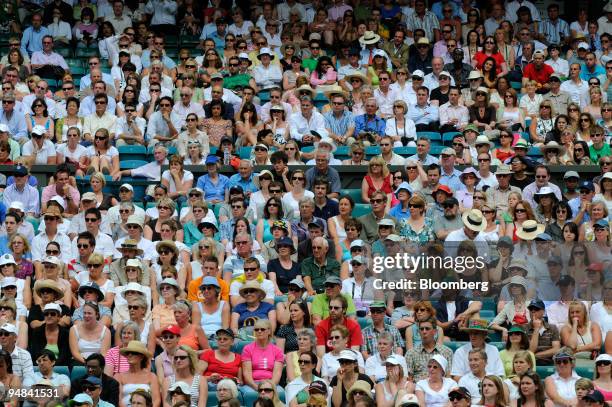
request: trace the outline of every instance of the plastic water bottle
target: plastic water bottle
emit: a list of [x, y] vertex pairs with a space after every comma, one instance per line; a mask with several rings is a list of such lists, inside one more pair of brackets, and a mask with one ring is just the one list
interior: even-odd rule
[[227, 146], [224, 150], [223, 163], [225, 165], [229, 165], [230, 163], [230, 154], [228, 149]]

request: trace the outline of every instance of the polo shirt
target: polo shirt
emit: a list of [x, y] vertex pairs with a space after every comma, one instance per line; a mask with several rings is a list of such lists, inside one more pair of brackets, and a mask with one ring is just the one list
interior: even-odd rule
[[314, 215], [316, 217], [326, 220], [330, 218], [339, 214], [338, 202], [328, 199], [327, 198], [326, 203], [323, 207], [319, 207], [319, 206], [315, 204]]
[[[311, 315], [318, 315], [322, 318], [329, 318], [329, 298], [326, 293], [322, 293], [314, 296], [312, 303]], [[353, 299], [350, 295], [343, 293], [340, 294], [346, 299], [348, 304], [346, 314], [350, 316], [356, 314], [356, 308]]]
[[547, 83], [551, 74], [555, 71], [552, 67], [544, 63], [540, 70], [536, 69], [535, 64], [531, 63], [524, 68], [523, 73], [523, 78], [527, 78], [535, 81], [541, 84]]
[[[343, 325], [348, 329], [349, 333], [347, 347], [357, 346], [361, 347], [363, 341], [361, 329], [359, 323], [352, 319], [345, 318]], [[326, 352], [333, 350], [328, 345], [328, 341], [332, 325], [331, 318], [325, 318], [316, 326], [315, 331], [317, 339], [317, 346], [326, 346]]]
[[234, 75], [223, 77], [223, 87], [229, 89], [233, 89], [238, 86], [244, 87], [249, 86], [249, 82], [252, 77], [248, 74], [238, 74]]
[[311, 278], [311, 282], [313, 289], [319, 293], [323, 292], [324, 288], [324, 283], [327, 277], [334, 276], [340, 277], [340, 263], [334, 259], [327, 257], [324, 265], [320, 266], [316, 264], [313, 257], [308, 257], [301, 263], [301, 272], [303, 277], [307, 276]]

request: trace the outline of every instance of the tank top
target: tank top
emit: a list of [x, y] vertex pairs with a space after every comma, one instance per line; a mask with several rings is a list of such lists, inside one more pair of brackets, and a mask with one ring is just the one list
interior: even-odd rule
[[612, 391], [607, 391], [604, 389], [600, 387], [596, 386], [595, 389], [601, 392], [604, 397], [604, 400], [607, 401], [611, 401], [612, 399]]
[[[199, 387], [201, 375], [199, 374], [194, 375], [190, 389], [190, 401], [191, 407], [197, 407], [199, 398]], [[174, 373], [169, 378], [170, 385], [174, 384], [176, 380]]]
[[336, 230], [337, 235], [340, 241], [344, 241], [346, 239], [347, 235], [344, 227], [340, 225], [339, 221], [337, 216], [335, 216], [331, 218], [334, 223]]
[[181, 337], [178, 343], [180, 345], [185, 345], [189, 346], [194, 350], [199, 350], [199, 343], [197, 335], [195, 331], [195, 326], [191, 325], [189, 332], [186, 334], [181, 334]]
[[79, 350], [83, 358], [85, 359], [94, 353], [100, 353], [103, 339], [106, 332], [106, 326], [103, 326], [101, 333], [99, 338], [95, 340], [88, 340], [80, 337], [78, 326], [75, 330], [75, 333], [77, 337]]
[[[578, 335], [577, 341], [579, 345], [587, 345], [592, 343], [593, 339], [592, 340], [591, 327], [591, 322], [589, 321], [585, 329], [586, 333], [582, 336], [579, 332]], [[590, 359], [591, 357], [591, 352], [579, 352], [574, 355], [578, 359]]]
[[222, 312], [225, 302], [226, 301], [221, 300], [218, 305], [217, 310], [210, 314], [206, 312], [201, 302], [197, 303], [201, 314], [200, 325], [204, 331], [204, 332], [209, 338], [214, 335], [216, 331], [222, 328]]
[[153, 234], [152, 235], [151, 241], [153, 242], [162, 240], [161, 235], [160, 233], [155, 230], [155, 226], [157, 222], [158, 219], [150, 219], [148, 223], [147, 224], [152, 230]]

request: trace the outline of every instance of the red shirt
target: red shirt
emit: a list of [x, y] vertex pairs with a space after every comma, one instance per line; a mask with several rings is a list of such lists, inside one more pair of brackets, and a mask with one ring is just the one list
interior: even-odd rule
[[[359, 323], [351, 319], [345, 318], [344, 325], [348, 330], [349, 334], [347, 346], [349, 348], [353, 346], [361, 346], [363, 341], [361, 329]], [[322, 345], [326, 346], [326, 353], [332, 350], [328, 344], [331, 326], [331, 318], [329, 317], [322, 320], [316, 327], [315, 331], [317, 339], [317, 345]]]
[[528, 79], [533, 80], [540, 84], [544, 84], [548, 82], [551, 74], [554, 72], [554, 69], [550, 66], [544, 63], [540, 70], [537, 70], [534, 63], [530, 63], [526, 65], [523, 71], [523, 77]]
[[208, 363], [207, 370], [202, 374], [205, 376], [209, 376], [216, 372], [225, 378], [233, 378], [238, 377], [238, 373], [241, 366], [241, 356], [234, 353], [234, 360], [228, 363], [218, 360], [215, 356], [215, 351], [212, 349], [207, 349], [200, 355], [200, 359]]
[[496, 63], [496, 73], [499, 74], [501, 73], [501, 65], [506, 62], [501, 53], [498, 52], [492, 55], [488, 55], [481, 51], [480, 51], [475, 54], [474, 58], [477, 62], [476, 69], [482, 70], [483, 65], [485, 60], [490, 57], [494, 59]]

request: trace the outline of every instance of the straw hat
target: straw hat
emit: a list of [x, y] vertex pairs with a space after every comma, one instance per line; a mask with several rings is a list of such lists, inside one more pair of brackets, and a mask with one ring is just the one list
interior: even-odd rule
[[486, 229], [487, 223], [481, 211], [477, 209], [471, 209], [471, 210], [464, 212], [462, 216], [463, 224], [469, 229], [476, 232], [481, 232]]
[[528, 240], [526, 241], [534, 240], [539, 234], [543, 233], [545, 229], [544, 225], [538, 223], [534, 220], [527, 220], [517, 229], [516, 235], [523, 240]]
[[328, 90], [324, 92], [324, 96], [325, 95], [327, 99], [331, 100], [331, 97], [336, 94], [339, 94], [347, 98], [347, 94], [345, 90], [341, 87], [337, 85], [332, 85]]
[[369, 45], [378, 43], [380, 41], [381, 37], [377, 34], [372, 31], [365, 31], [364, 35], [359, 38], [359, 43], [363, 45]]
[[294, 94], [297, 98], [298, 97], [300, 96], [300, 92], [304, 91], [308, 91], [310, 93], [310, 97], [313, 98], [315, 94], [315, 92], [313, 88], [310, 85], [304, 84], [294, 90]]
[[56, 299], [62, 298], [64, 295], [63, 291], [55, 281], [48, 279], [38, 280], [34, 285], [34, 290], [37, 295], [41, 296], [40, 291], [44, 289], [49, 289], [53, 291], [56, 295]]
[[357, 78], [361, 79], [363, 83], [366, 83], [367, 79], [367, 77], [360, 71], [359, 71], [356, 70], [351, 73], [345, 76], [346, 81], [350, 82], [352, 78]]
[[178, 256], [179, 254], [178, 248], [177, 248], [175, 243], [172, 241], [168, 240], [164, 240], [157, 243], [156, 247], [156, 251], [158, 252], [162, 249], [164, 248], [168, 248], [173, 252], [175, 256]]
[[240, 288], [239, 293], [241, 297], [244, 297], [245, 295], [244, 291], [252, 289], [258, 290], [260, 293], [260, 295], [263, 299], [266, 295], [266, 292], [263, 290], [258, 282], [254, 280], [249, 280]]
[[139, 341], [130, 341], [127, 347], [120, 349], [120, 353], [125, 356], [128, 353], [137, 353], [142, 355], [146, 357], [145, 358], [149, 359], [153, 356], [151, 354], [143, 343]]
[[141, 249], [137, 246], [138, 242], [136, 240], [132, 239], [127, 239], [122, 242], [120, 247], [118, 249], [119, 253], [125, 250], [135, 250], [137, 255], [138, 256], [143, 254], [144, 253], [142, 249]]
[[541, 150], [542, 154], [545, 156], [549, 149], [550, 150], [557, 150], [559, 155], [564, 155], [566, 151], [565, 147], [560, 145], [555, 141], [554, 140], [549, 142], [545, 145], [541, 146], [540, 150]]

